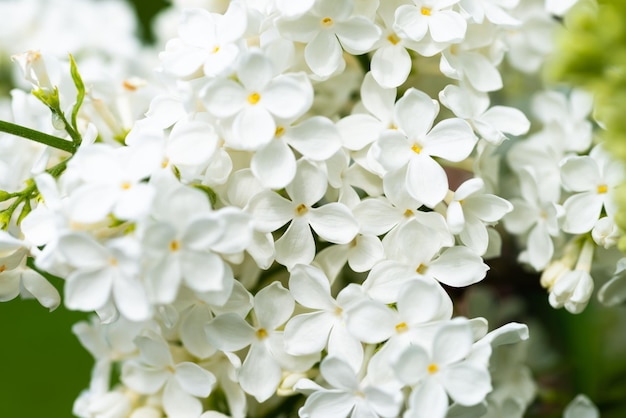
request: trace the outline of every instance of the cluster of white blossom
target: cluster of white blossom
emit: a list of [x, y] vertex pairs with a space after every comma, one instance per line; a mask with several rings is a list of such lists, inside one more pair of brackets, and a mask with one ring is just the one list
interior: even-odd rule
[[[53, 310], [62, 298], [41, 272], [63, 278], [63, 302], [68, 309], [96, 313], [91, 322], [79, 322], [73, 330], [96, 360], [89, 387], [74, 404], [74, 414], [86, 418], [194, 418], [282, 416], [321, 417], [522, 417], [536, 389], [517, 352], [508, 349], [529, 337], [526, 325], [512, 322], [489, 332], [486, 319], [455, 316], [448, 288], [463, 288], [484, 280], [489, 268], [483, 260], [499, 256], [501, 238], [495, 226], [501, 220], [524, 248], [519, 259], [542, 273], [551, 305], [579, 313], [592, 294], [591, 261], [615, 245], [620, 234], [614, 223], [613, 188], [626, 179], [624, 168], [592, 140], [591, 99], [581, 93], [542, 92], [533, 97], [532, 110], [541, 126], [524, 139], [508, 140], [529, 133], [531, 121], [516, 107], [491, 103], [490, 93], [507, 90], [499, 69], [505, 59], [518, 72], [537, 73], [550, 49], [551, 32], [560, 24], [552, 15], [562, 15], [575, 1], [511, 0], [231, 0], [182, 9], [177, 32], [160, 53], [156, 77], [149, 83], [130, 74], [110, 82], [55, 56], [31, 51], [13, 57], [38, 96], [52, 111], [17, 89], [4, 119], [66, 139], [70, 153], [0, 134], [0, 221], [0, 301], [29, 296]], [[619, 284], [602, 288], [600, 298], [610, 304], [626, 298]], [[102, 66], [103, 73], [119, 64]]]

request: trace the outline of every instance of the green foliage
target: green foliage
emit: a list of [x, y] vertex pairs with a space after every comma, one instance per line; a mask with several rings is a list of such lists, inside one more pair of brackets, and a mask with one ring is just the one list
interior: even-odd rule
[[[565, 28], [557, 39], [557, 51], [549, 66], [547, 77], [555, 81], [561, 81], [587, 89], [594, 94], [596, 102], [594, 116], [607, 129], [602, 132], [602, 138], [609, 149], [619, 158], [626, 162], [626, 117], [624, 117], [624, 105], [626, 105], [626, 27], [623, 20], [626, 15], [626, 3], [622, 0], [580, 0], [565, 17]], [[622, 187], [617, 198], [620, 209], [616, 221], [621, 229], [626, 231], [626, 188]], [[626, 237], [620, 241], [620, 249], [626, 253]]]

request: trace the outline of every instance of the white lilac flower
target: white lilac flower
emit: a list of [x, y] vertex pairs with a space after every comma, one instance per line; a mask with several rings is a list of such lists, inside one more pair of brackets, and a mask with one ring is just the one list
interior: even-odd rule
[[135, 220], [146, 215], [150, 210], [151, 201], [156, 191], [148, 184], [143, 181], [159, 167], [162, 159], [159, 144], [143, 143], [137, 146], [116, 148], [103, 144], [94, 144], [83, 146], [70, 161], [65, 175], [75, 177], [83, 183], [70, 192], [70, 218], [74, 221], [81, 223], [94, 223], [103, 221], [109, 213], [122, 220]]
[[195, 363], [186, 361], [180, 362], [175, 362], [167, 342], [159, 335], [154, 332], [148, 332], [134, 340], [140, 352], [139, 358], [123, 363], [121, 378], [122, 382], [137, 392], [150, 395], [154, 394], [163, 388], [163, 407], [168, 416], [175, 418], [184, 418], [192, 416], [199, 416], [202, 412], [203, 408], [199, 398], [206, 398], [211, 392], [216, 382], [215, 376]]
[[339, 357], [350, 364], [354, 368], [358, 368], [363, 360], [363, 349], [360, 343], [348, 330], [346, 326], [346, 312], [363, 294], [349, 286], [344, 288], [337, 296], [336, 301], [331, 295], [330, 283], [327, 277], [317, 268], [305, 265], [296, 265], [291, 271], [289, 282], [289, 289], [295, 300], [301, 305], [313, 311], [296, 315], [288, 321], [285, 327], [285, 352], [294, 355], [301, 355], [321, 353], [326, 348], [329, 355]]
[[528, 169], [518, 172], [523, 198], [514, 198], [509, 201], [513, 204], [513, 210], [503, 218], [505, 229], [514, 234], [523, 234], [528, 232], [525, 255], [525, 260], [538, 271], [546, 267], [554, 253], [554, 244], [551, 238], [558, 236], [560, 232], [560, 220], [563, 216], [563, 208], [549, 199], [545, 194], [540, 193], [536, 175]]
[[464, 38], [467, 27], [467, 21], [457, 12], [451, 8], [460, 1], [458, 0], [413, 0], [411, 4], [406, 4], [396, 8], [395, 17], [394, 29], [414, 41], [421, 41], [428, 33], [433, 41], [442, 43], [447, 42], [451, 43], [459, 42]]
[[161, 64], [164, 71], [181, 78], [192, 76], [201, 68], [206, 76], [218, 76], [233, 70], [241, 49], [240, 42], [247, 28], [247, 20], [246, 11], [240, 2], [235, 1], [230, 3], [228, 10], [224, 14], [210, 13], [206, 10], [197, 8], [183, 10], [178, 30], [179, 38], [175, 38], [169, 41], [164, 52], [160, 54]]
[[467, 286], [481, 280], [485, 277], [488, 267], [475, 252], [465, 246], [453, 246], [448, 237], [443, 237], [433, 228], [419, 223], [416, 219], [412, 219], [385, 236], [383, 242], [388, 259], [380, 262], [372, 268], [363, 284], [363, 288], [369, 296], [384, 303], [395, 303], [398, 299], [402, 287], [408, 282], [419, 280], [423, 278], [433, 278], [440, 282], [450, 286], [459, 287]]
[[460, 5], [462, 9], [470, 15], [475, 23], [482, 24], [485, 19], [497, 25], [510, 26], [518, 26], [521, 22], [513, 17], [504, 10], [514, 9], [520, 1], [518, 0], [499, 1], [491, 0], [460, 0]]
[[298, 412], [300, 417], [307, 418], [343, 418], [349, 416], [353, 418], [362, 417], [375, 417], [390, 418], [398, 416], [400, 410], [402, 397], [398, 391], [386, 391], [374, 384], [370, 385], [359, 381], [358, 371], [343, 359], [338, 357], [328, 356], [322, 362], [320, 366], [320, 372], [325, 381], [332, 388], [326, 389], [311, 381], [301, 381], [295, 386], [313, 392], [307, 399], [304, 406]]
[[255, 397], [260, 402], [265, 401], [274, 394], [280, 382], [282, 366], [291, 371], [305, 371], [320, 358], [318, 354], [298, 357], [288, 355], [284, 349], [284, 343], [283, 332], [278, 330], [290, 317], [294, 308], [294, 300], [290, 293], [279, 282], [275, 282], [258, 292], [254, 299], [254, 311], [257, 323], [254, 327], [248, 323], [240, 316], [234, 313], [226, 313], [218, 316], [207, 324], [207, 336], [211, 344], [220, 350], [227, 352], [233, 352], [251, 346], [238, 373], [239, 382], [243, 390]]
[[600, 412], [597, 407], [587, 396], [583, 394], [579, 394], [568, 404], [563, 414], [563, 418], [600, 418]]
[[52, 311], [60, 304], [60, 297], [58, 292], [41, 274], [27, 266], [26, 264], [29, 251], [25, 243], [15, 238], [5, 231], [0, 230], [0, 302], [10, 301], [19, 295], [25, 298], [36, 298], [41, 305], [48, 308]]
[[563, 230], [570, 233], [578, 234], [590, 231], [598, 220], [603, 208], [608, 216], [614, 216], [617, 210], [614, 194], [617, 186], [621, 184], [626, 176], [626, 171], [622, 163], [616, 160], [605, 150], [600, 145], [591, 150], [589, 156], [571, 157], [564, 160], [561, 166], [561, 176], [564, 188], [575, 193], [564, 201], [565, 216]]
[[617, 262], [616, 269], [611, 278], [602, 286], [598, 292], [598, 298], [601, 303], [607, 306], [614, 306], [623, 303], [626, 299], [626, 258], [622, 258]]
[[256, 150], [268, 143], [274, 138], [277, 127], [276, 119], [285, 119], [292, 120], [304, 114], [311, 107], [313, 92], [309, 80], [302, 74], [284, 74], [276, 75], [271, 61], [260, 50], [253, 50], [241, 55], [236, 68], [237, 82], [229, 78], [218, 78], [209, 83], [200, 94], [208, 112], [217, 118], [232, 118], [232, 134], [226, 137], [228, 145], [236, 149], [247, 150]]
[[462, 243], [474, 250], [479, 254], [484, 254], [489, 244], [489, 239], [486, 224], [496, 222], [513, 210], [513, 205], [507, 201], [495, 195], [483, 192], [485, 185], [481, 178], [473, 178], [460, 185], [453, 195], [452, 200], [448, 205], [447, 214], [447, 220], [451, 233], [458, 234]]
[[492, 389], [490, 375], [487, 368], [467, 359], [472, 353], [473, 340], [470, 322], [464, 318], [458, 318], [442, 324], [431, 340], [407, 347], [391, 366], [400, 380], [411, 387], [409, 398], [409, 407], [404, 416], [408, 418], [435, 417], [445, 417], [449, 405], [448, 396], [457, 404], [471, 406], [482, 402]]
[[353, 15], [354, 2], [350, 0], [317, 0], [311, 9], [301, 16], [294, 19], [280, 18], [276, 21], [276, 25], [282, 36], [294, 41], [306, 43], [304, 54], [306, 63], [316, 75], [325, 78], [340, 71], [346, 66], [342, 56], [343, 49], [352, 54], [362, 54], [370, 50], [379, 38], [381, 31], [371, 20], [361, 16]]
[[594, 281], [590, 274], [595, 245], [592, 240], [586, 240], [581, 249], [574, 269], [566, 271], [558, 276], [551, 284], [549, 290], [549, 303], [554, 308], [559, 308], [564, 307], [568, 312], [576, 314], [582, 312], [587, 305], [591, 297], [594, 287]]
[[346, 149], [356, 151], [364, 148], [377, 140], [382, 132], [387, 129], [392, 129], [397, 126], [395, 119], [394, 108], [396, 97], [396, 88], [384, 88], [378, 85], [371, 72], [365, 75], [360, 89], [361, 102], [366, 112], [356, 112], [339, 120], [337, 124], [343, 140], [343, 145]]
[[105, 245], [100, 244], [87, 235], [78, 233], [70, 233], [61, 237], [58, 244], [58, 248], [67, 263], [76, 269], [66, 278], [65, 291], [65, 303], [68, 308], [73, 310], [90, 311], [104, 309], [111, 298], [114, 302], [115, 306], [125, 318], [135, 321], [147, 320], [152, 314], [152, 310], [144, 284], [140, 277], [139, 261], [140, 253], [139, 243], [130, 237], [126, 237], [108, 241]]
[[255, 196], [250, 203], [249, 210], [255, 220], [255, 226], [261, 231], [272, 232], [291, 221], [290, 225], [281, 237], [275, 242], [276, 252], [276, 260], [290, 268], [297, 264], [308, 264], [313, 260], [315, 253], [315, 245], [311, 231], [311, 227], [321, 238], [333, 243], [344, 244], [350, 242], [356, 235], [358, 231], [358, 225], [351, 212], [346, 206], [340, 203], [332, 202], [317, 207], [313, 207], [325, 194], [327, 187], [327, 180], [324, 173], [306, 160], [299, 160], [296, 174], [292, 182], [285, 189], [291, 200], [284, 198], [272, 191], [262, 192]]
[[433, 126], [436, 117], [439, 112], [439, 104], [423, 92], [410, 88], [396, 104], [395, 111], [398, 129], [383, 132], [380, 138], [370, 147], [370, 157], [377, 162], [386, 170], [385, 179], [389, 178], [404, 185], [411, 196], [431, 208], [443, 200], [448, 190], [448, 179], [444, 170], [434, 157], [456, 162], [461, 161], [468, 157], [476, 144], [477, 139], [468, 123], [459, 118], [446, 119]]
[[532, 111], [536, 118], [542, 122], [553, 137], [547, 146], [561, 152], [573, 151], [578, 153], [587, 151], [592, 144], [592, 125], [589, 119], [593, 106], [593, 98], [587, 91], [576, 89], [567, 96], [561, 92], [555, 91], [546, 91], [535, 94], [532, 101]]
[[227, 298], [233, 285], [233, 276], [232, 269], [219, 254], [237, 254], [244, 250], [250, 243], [252, 232], [249, 216], [241, 211], [232, 207], [211, 211], [208, 197], [201, 192], [187, 187], [180, 187], [169, 193], [164, 194], [164, 200], [156, 203], [153, 211], [156, 220], [145, 228], [142, 238], [145, 259], [147, 263], [146, 280], [151, 300], [157, 303], [170, 303], [175, 299], [182, 281], [193, 290], [200, 292], [217, 292]]
[[507, 138], [505, 134], [520, 135], [527, 133], [530, 127], [530, 122], [522, 112], [515, 108], [503, 106], [495, 106], [489, 107], [490, 102], [489, 97], [486, 93], [475, 91], [471, 88], [448, 85], [439, 94], [439, 99], [442, 104], [452, 110], [455, 116], [467, 120], [480, 137], [493, 144], [498, 145]]
[[305, 158], [312, 161], [326, 161], [341, 148], [341, 138], [338, 129], [330, 119], [320, 116], [315, 116], [304, 120], [294, 125], [290, 124], [294, 121], [277, 121], [277, 125], [274, 138], [269, 142], [258, 149], [253, 156], [250, 165], [252, 172], [265, 188], [280, 189], [292, 182], [296, 172], [296, 157], [293, 150], [295, 150]]
[[440, 70], [447, 77], [464, 82], [476, 90], [483, 92], [496, 91], [502, 89], [504, 83], [497, 67], [504, 55], [505, 47], [503, 43], [498, 41], [497, 35], [494, 29], [487, 25], [471, 25], [463, 43], [453, 45], [442, 51], [440, 62]]

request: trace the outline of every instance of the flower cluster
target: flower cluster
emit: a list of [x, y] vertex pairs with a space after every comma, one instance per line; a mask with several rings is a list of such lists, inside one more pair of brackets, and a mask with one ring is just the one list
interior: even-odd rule
[[[542, 274], [552, 307], [582, 312], [593, 292], [592, 260], [610, 255], [621, 233], [615, 224], [614, 190], [626, 179], [625, 167], [592, 140], [592, 98], [581, 92], [544, 91], [534, 96], [531, 107], [538, 125], [530, 132], [530, 120], [505, 93], [495, 105], [489, 93], [507, 91], [499, 66], [508, 65], [521, 73], [536, 74], [551, 47], [549, 34], [560, 24], [552, 15], [562, 15], [573, 2], [466, 0], [354, 0], [262, 1], [233, 0], [181, 11], [177, 32], [160, 53], [154, 81], [130, 76], [113, 80], [46, 54], [30, 51], [13, 57], [45, 108], [23, 92], [14, 89], [11, 120], [46, 133], [40, 141], [59, 149], [1, 136], [0, 191], [0, 300], [31, 296], [52, 310], [62, 302], [59, 294], [41, 273], [64, 279], [63, 302], [68, 309], [96, 313], [91, 322], [77, 323], [73, 331], [96, 360], [89, 388], [75, 401], [74, 412], [78, 417], [193, 418], [298, 415], [302, 417], [391, 417], [502, 416], [504, 408], [520, 417], [535, 395], [533, 383], [516, 361], [503, 361], [499, 351], [528, 338], [527, 326], [512, 322], [490, 331], [486, 319], [456, 316], [449, 288], [464, 288], [484, 280], [489, 268], [485, 260], [500, 255], [500, 220], [523, 248], [519, 260]], [[612, 305], [626, 298], [620, 285], [612, 281], [600, 290], [600, 299]]]

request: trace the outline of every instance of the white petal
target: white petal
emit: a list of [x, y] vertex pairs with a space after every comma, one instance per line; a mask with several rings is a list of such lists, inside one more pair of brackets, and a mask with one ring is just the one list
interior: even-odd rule
[[276, 125], [274, 119], [266, 109], [259, 105], [245, 107], [241, 112], [237, 114], [233, 123], [233, 143], [235, 143], [238, 149], [247, 150], [256, 150], [271, 141], [274, 137], [276, 129]]
[[242, 109], [246, 100], [246, 93], [241, 85], [231, 80], [220, 79], [210, 84], [200, 93], [203, 102], [209, 112], [219, 118], [223, 118], [233, 116]]
[[421, 154], [411, 157], [406, 176], [406, 186], [410, 195], [417, 200], [422, 202], [427, 206], [432, 208], [443, 200], [448, 190], [448, 181], [446, 173], [440, 165], [433, 159], [429, 156], [424, 154]]
[[248, 354], [239, 372], [239, 381], [242, 389], [257, 399], [261, 403], [271, 397], [275, 392], [281, 378], [281, 369], [279, 365], [267, 350], [263, 344], [257, 343], [252, 345]]
[[312, 266], [304, 265], [297, 265], [291, 271], [289, 282], [289, 288], [292, 295], [299, 304], [308, 308], [315, 309], [334, 310], [335, 304], [330, 294], [331, 293], [329, 280], [321, 270]]
[[419, 41], [423, 39], [428, 30], [428, 24], [426, 19], [418, 9], [418, 8], [412, 5], [402, 5], [396, 9], [395, 14], [394, 30], [406, 35], [406, 36], [414, 41]]
[[[31, 294], [36, 298], [41, 305], [51, 310], [51, 311], [60, 305], [60, 296], [56, 288], [49, 283], [43, 276], [33, 270], [27, 270], [22, 273], [22, 278], [21, 285]], [[19, 290], [19, 285], [15, 287]], [[0, 290], [0, 295], [2, 295], [2, 290]]]
[[243, 54], [243, 55], [239, 63], [237, 71], [237, 75], [239, 79], [248, 92], [255, 92], [260, 93], [269, 83], [272, 79], [273, 75], [273, 70], [271, 62], [260, 50], [253, 50]]
[[514, 135], [522, 135], [527, 133], [530, 127], [530, 122], [523, 112], [515, 108], [502, 106], [493, 106], [484, 113], [480, 118], [480, 120], [494, 127], [502, 132]]
[[349, 391], [355, 391], [358, 387], [358, 383], [355, 375], [356, 371], [351, 368], [349, 364], [342, 359], [328, 356], [321, 364], [320, 367], [320, 372], [328, 383], [333, 387]]
[[470, 125], [464, 120], [457, 118], [453, 118], [444, 120], [437, 124], [430, 132], [424, 140], [423, 146], [423, 151], [430, 155], [443, 158], [447, 160], [456, 162], [461, 161], [468, 157], [472, 151], [477, 141], [477, 139], [472, 130]]
[[327, 160], [341, 148], [341, 137], [337, 128], [330, 119], [319, 116], [314, 116], [295, 126], [289, 133], [288, 141], [291, 146], [306, 157], [312, 160], [318, 161]]
[[569, 157], [561, 166], [561, 177], [564, 187], [571, 191], [578, 192], [595, 190], [601, 182], [601, 177], [597, 163], [591, 157], [585, 156], [579, 157]]
[[399, 127], [411, 138], [421, 138], [425, 136], [432, 126], [433, 122], [439, 111], [439, 104], [428, 96], [427, 94], [414, 88], [409, 88], [396, 104], [394, 115]]
[[410, 56], [406, 49], [401, 44], [396, 45], [387, 45], [378, 49], [374, 54], [371, 61], [371, 72], [374, 78], [382, 87], [389, 88], [394, 88], [399, 86], [405, 82], [410, 72], [412, 63]]
[[450, 286], [457, 287], [463, 287], [480, 281], [484, 278], [489, 267], [483, 263], [482, 258], [467, 247], [457, 246], [446, 249], [434, 262], [429, 265], [428, 272], [439, 281]]
[[295, 208], [293, 203], [274, 192], [268, 191], [255, 195], [250, 202], [249, 209], [253, 216], [256, 228], [264, 232], [271, 232], [279, 228], [285, 224], [295, 216]]
[[325, 194], [327, 187], [327, 179], [325, 174], [318, 168], [308, 161], [300, 159], [297, 165], [297, 171], [293, 181], [285, 189], [296, 205], [303, 204], [307, 206], [311, 206], [320, 200]]
[[76, 272], [67, 278], [64, 291], [65, 295], [65, 304], [69, 310], [92, 311], [103, 307], [108, 300], [111, 292], [112, 283], [113, 279], [111, 269], [99, 269], [99, 270], [84, 272]]
[[502, 79], [498, 70], [486, 57], [481, 54], [474, 52], [465, 52], [461, 58], [461, 66], [470, 84], [477, 90], [483, 92], [495, 91], [502, 88]]
[[284, 233], [275, 243], [276, 255], [276, 261], [290, 268], [297, 264], [309, 264], [313, 259], [315, 255], [315, 245], [310, 227], [307, 221], [301, 218], [295, 218]]
[[298, 315], [291, 319], [285, 327], [284, 338], [285, 336], [285, 351], [292, 355], [303, 355], [317, 353], [321, 352], [326, 346], [330, 331], [333, 325], [331, 314], [324, 312], [314, 312], [310, 313]]
[[409, 345], [391, 365], [396, 375], [401, 382], [409, 385], [413, 385], [419, 382], [426, 374], [431, 361], [426, 351], [421, 346], [415, 345]]
[[368, 344], [375, 344], [386, 340], [392, 336], [395, 327], [399, 322], [397, 314], [382, 303], [373, 301], [365, 301], [352, 308], [347, 312], [347, 320], [346, 325], [351, 335]]
[[183, 390], [176, 379], [170, 378], [166, 384], [163, 394], [163, 407], [168, 417], [173, 418], [182, 418], [199, 416], [202, 412], [202, 405], [200, 401]]
[[485, 369], [465, 361], [464, 363], [454, 365], [441, 372], [446, 376], [442, 379], [446, 390], [452, 399], [458, 404], [468, 406], [475, 405], [483, 401], [488, 393], [492, 391], [491, 380], [489, 372]]
[[406, 413], [408, 417], [417, 418], [444, 418], [448, 409], [448, 397], [443, 386], [435, 379], [427, 379], [420, 385], [413, 389], [409, 399], [410, 408]]
[[254, 308], [256, 316], [260, 326], [268, 330], [273, 330], [277, 328], [288, 320], [292, 313], [295, 305], [294, 300], [289, 291], [282, 286], [279, 282], [274, 282], [257, 293], [254, 299]]
[[235, 313], [226, 313], [215, 318], [206, 325], [206, 333], [210, 344], [223, 351], [236, 351], [249, 345], [255, 338], [255, 329], [251, 326], [243, 319]]
[[350, 210], [344, 205], [340, 203], [332, 202], [317, 208], [311, 208], [310, 213], [309, 222], [314, 231], [322, 238], [330, 242], [341, 244], [348, 244], [358, 233], [359, 227]]
[[204, 398], [210, 394], [216, 382], [215, 375], [194, 363], [188, 362], [183, 362], [175, 365], [175, 376], [182, 389], [191, 395]]
[[473, 338], [471, 328], [466, 319], [456, 318], [441, 327], [436, 334], [433, 342], [432, 353], [432, 361], [439, 366], [448, 365], [458, 362], [465, 358], [471, 351], [473, 342]]
[[313, 91], [310, 83], [306, 77], [300, 77], [296, 75], [283, 75], [275, 78], [263, 93], [262, 98], [264, 106], [275, 116], [282, 119], [288, 119], [292, 120], [302, 115], [308, 110], [312, 103], [313, 97]]
[[354, 55], [359, 55], [364, 53], [371, 49], [380, 36], [381, 30], [368, 19], [359, 15], [337, 25], [336, 30], [336, 34], [339, 40], [346, 51]]
[[181, 253], [181, 264], [183, 276], [186, 284], [192, 289], [197, 292], [218, 291], [224, 288], [224, 263], [222, 259], [214, 253], [206, 252], [201, 252], [188, 250]]
[[333, 33], [325, 31], [320, 31], [315, 37], [305, 48], [305, 58], [306, 62], [314, 73], [321, 77], [325, 77], [329, 76], [340, 68], [343, 60], [341, 47], [338, 40]]
[[446, 10], [440, 11], [439, 11], [428, 18], [428, 25], [432, 39], [436, 42], [457, 42], [463, 39], [467, 28], [467, 24], [464, 18], [459, 14], [455, 12]]
[[134, 278], [118, 277], [113, 284], [113, 294], [116, 306], [123, 316], [132, 321], [143, 321], [149, 319], [152, 315], [152, 310], [145, 289], [140, 281]]
[[384, 255], [384, 248], [379, 238], [372, 235], [357, 235], [356, 239], [356, 245], [351, 250], [349, 254], [348, 263], [351, 269], [356, 272], [364, 272], [368, 271], [377, 263], [383, 259]]
[[275, 242], [276, 254], [276, 261], [289, 268], [297, 264], [309, 264], [315, 256], [315, 244], [309, 223], [302, 218], [296, 218], [291, 223], [283, 235]]
[[602, 195], [590, 192], [571, 195], [564, 203], [564, 207], [566, 214], [563, 226], [563, 230], [570, 233], [577, 234], [585, 233], [591, 230], [599, 218], [603, 204], [603, 199]]

